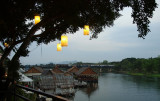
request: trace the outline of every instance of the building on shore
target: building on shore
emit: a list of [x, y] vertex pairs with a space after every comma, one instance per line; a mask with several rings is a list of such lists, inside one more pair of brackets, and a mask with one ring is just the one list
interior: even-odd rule
[[50, 70], [43, 70], [42, 74], [40, 75], [43, 76], [53, 76], [54, 75], [54, 71], [53, 73], [52, 69], [48, 69]]
[[80, 68], [78, 72], [76, 72], [76, 77], [79, 81], [92, 82], [98, 82], [98, 74], [95, 72], [89, 67], [82, 67], [84, 68]]
[[43, 71], [44, 70], [40, 67], [33, 67], [28, 70], [29, 71], [24, 72], [25, 75], [30, 77], [37, 76], [41, 75]]
[[65, 72], [65, 73], [62, 71], [57, 67], [56, 68], [48, 70], [44, 70], [42, 74], [42, 75], [35, 77], [35, 80], [38, 85], [37, 84], [38, 88], [39, 88], [43, 91], [51, 91], [52, 94], [62, 95], [71, 94], [71, 95], [74, 94], [74, 80], [73, 76], [69, 73]]
[[51, 70], [55, 73], [64, 73], [61, 69], [60, 70], [58, 66], [54, 66], [56, 67]]
[[[73, 67], [69, 69], [65, 72], [60, 69], [60, 68], [56, 66], [55, 68], [46, 70], [44, 69], [40, 76], [39, 75], [33, 76], [34, 80], [35, 88], [38, 88], [42, 90], [43, 91], [48, 92], [48, 91], [52, 93], [52, 94], [63, 95], [74, 95], [75, 91], [75, 88], [80, 87], [87, 87], [87, 82], [93, 82], [97, 83], [98, 81], [98, 74], [92, 70], [92, 69], [88, 67], [82, 68]], [[32, 69], [27, 71], [30, 73], [39, 73], [37, 69], [35, 68], [30, 68]], [[75, 78], [76, 76], [76, 80]], [[73, 75], [74, 74], [76, 75]]]
[[73, 67], [68, 69], [67, 72], [72, 74], [76, 74], [76, 72], [80, 71], [78, 70], [80, 69], [75, 66], [73, 66]]

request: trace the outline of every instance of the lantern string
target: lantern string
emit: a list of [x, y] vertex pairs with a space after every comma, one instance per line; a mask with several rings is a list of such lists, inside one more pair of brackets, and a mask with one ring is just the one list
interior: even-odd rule
[[29, 52], [32, 52], [38, 48], [38, 46], [34, 48]]
[[41, 44], [41, 57], [42, 55], [42, 42]]

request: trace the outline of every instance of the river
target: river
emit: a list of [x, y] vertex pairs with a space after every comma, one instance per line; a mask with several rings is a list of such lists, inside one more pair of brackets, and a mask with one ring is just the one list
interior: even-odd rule
[[86, 88], [81, 88], [77, 89], [77, 90], [74, 97], [71, 99], [74, 101], [160, 101], [160, 79], [156, 78], [152, 78], [139, 76], [134, 76], [122, 74], [108, 73], [104, 73], [100, 75], [98, 80], [98, 84], [91, 85]]

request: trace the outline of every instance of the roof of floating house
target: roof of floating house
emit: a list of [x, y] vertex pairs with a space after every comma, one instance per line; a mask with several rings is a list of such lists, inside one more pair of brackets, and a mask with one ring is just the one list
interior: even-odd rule
[[20, 68], [19, 67], [19, 72], [24, 73], [26, 71], [24, 69]]
[[97, 73], [93, 71], [90, 67], [82, 67], [84, 68], [80, 68], [78, 72], [76, 72], [76, 75], [97, 75]]
[[22, 82], [32, 82], [34, 81], [30, 78], [26, 76], [20, 72], [18, 72], [20, 76], [20, 77], [19, 81]]
[[55, 73], [65, 73], [61, 70], [60, 70], [58, 66], [57, 66], [51, 70]]
[[74, 73], [78, 72], [79, 70], [77, 67], [73, 66], [73, 67], [68, 69], [67, 72]]
[[64, 75], [67, 76], [72, 76], [72, 74], [68, 72], [65, 72]]
[[49, 70], [44, 70], [41, 75], [53, 75], [54, 73], [51, 69]]
[[31, 68], [27, 71], [24, 73], [42, 73], [43, 71], [44, 70], [40, 67], [33, 67]]

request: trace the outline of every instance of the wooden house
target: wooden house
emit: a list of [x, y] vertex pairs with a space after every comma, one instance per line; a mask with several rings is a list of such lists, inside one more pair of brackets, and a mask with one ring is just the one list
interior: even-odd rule
[[80, 81], [93, 82], [97, 82], [98, 80], [98, 74], [89, 67], [82, 67], [84, 68], [80, 68], [78, 72], [76, 72], [77, 79]]
[[38, 85], [36, 86], [42, 90], [51, 90], [55, 91], [56, 87], [56, 83], [54, 79], [53, 80], [53, 76], [49, 75], [40, 75], [42, 76], [38, 76], [37, 75], [36, 80], [38, 80]]
[[65, 73], [61, 70], [60, 70], [58, 66], [57, 66], [51, 70], [55, 73]]
[[43, 70], [42, 74], [40, 75], [45, 76], [53, 76], [54, 74], [54, 72], [50, 69], [48, 70]]
[[77, 66], [72, 66], [74, 67], [68, 69], [67, 72], [70, 73], [74, 74], [79, 71], [79, 68], [75, 67]]
[[38, 76], [42, 74], [43, 70], [41, 67], [33, 67], [31, 68], [23, 74], [27, 75], [25, 76]]
[[64, 75], [67, 76], [72, 76], [72, 74], [68, 72], [65, 72]]

